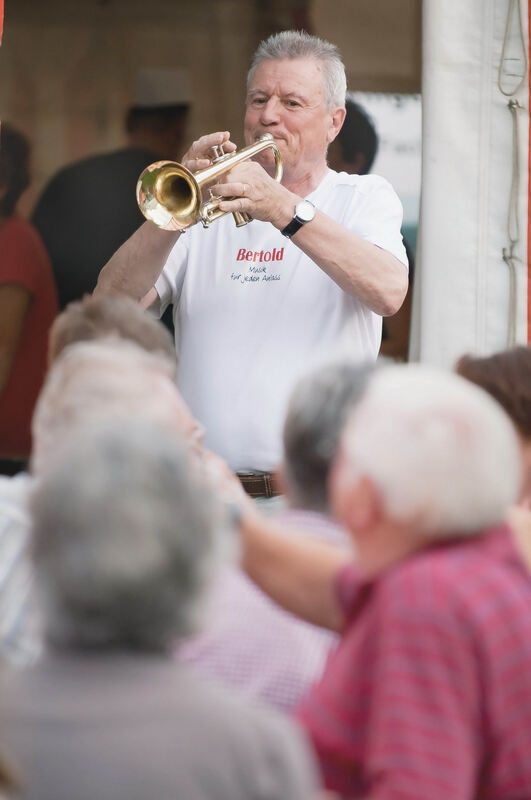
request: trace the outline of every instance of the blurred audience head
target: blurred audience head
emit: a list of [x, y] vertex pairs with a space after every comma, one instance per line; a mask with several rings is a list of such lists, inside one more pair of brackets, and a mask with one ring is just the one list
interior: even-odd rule
[[348, 414], [362, 395], [373, 366], [341, 361], [321, 367], [301, 379], [291, 395], [283, 432], [284, 454], [282, 469], [282, 479], [290, 503], [293, 507], [323, 512], [328, 512], [328, 481], [330, 469], [338, 447], [341, 432]]
[[39, 482], [32, 500], [34, 523], [32, 552], [41, 591], [47, 638], [58, 646], [165, 651], [174, 645], [176, 638], [194, 630], [201, 590], [218, 561], [215, 505], [204, 487], [198, 485], [190, 473], [187, 455], [174, 436], [168, 436], [166, 428], [141, 418], [111, 417], [75, 434]]
[[30, 145], [25, 136], [14, 128], [8, 123], [2, 121], [0, 129], [0, 217], [9, 217], [15, 212], [16, 206], [20, 197], [30, 183], [29, 163], [30, 155]]
[[333, 491], [334, 508], [344, 525], [360, 536], [368, 537], [372, 527], [385, 523], [401, 527], [401, 533], [421, 540], [470, 535], [503, 521], [508, 507], [517, 497], [520, 478], [520, 463], [517, 438], [510, 420], [498, 404], [484, 392], [456, 375], [421, 365], [385, 366], [372, 376], [363, 396], [352, 413], [343, 436], [341, 456], [334, 470]]
[[342, 127], [336, 138], [331, 144], [328, 151], [328, 162], [330, 167], [339, 172], [343, 171], [352, 174], [366, 174], [370, 172], [378, 150], [378, 136], [374, 125], [370, 117], [363, 107], [351, 99], [347, 98], [346, 103], [346, 116]]
[[50, 364], [61, 354], [65, 347], [83, 341], [91, 341], [107, 337], [114, 337], [129, 340], [150, 352], [159, 352], [172, 361], [176, 360], [175, 346], [168, 329], [141, 308], [139, 304], [130, 298], [121, 295], [95, 296], [86, 295], [81, 301], [71, 302], [54, 322], [50, 332], [48, 352], [48, 360]]
[[139, 419], [146, 419], [191, 442], [203, 434], [180, 395], [175, 382], [175, 363], [157, 353], [150, 353], [130, 341], [103, 339], [98, 341], [80, 343], [67, 347], [50, 369], [38, 400], [32, 423], [33, 443], [31, 466], [34, 474], [39, 475], [45, 471], [63, 442], [77, 429], [89, 426], [103, 414], [119, 416], [138, 415]]
[[488, 392], [504, 409], [514, 424], [520, 439], [524, 474], [521, 499], [531, 500], [531, 348], [524, 346], [518, 346], [483, 358], [465, 354], [457, 363], [455, 372]]

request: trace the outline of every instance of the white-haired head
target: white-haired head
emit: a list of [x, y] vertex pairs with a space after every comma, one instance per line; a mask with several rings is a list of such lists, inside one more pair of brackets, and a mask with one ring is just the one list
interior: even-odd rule
[[412, 521], [416, 528], [433, 537], [465, 535], [502, 522], [508, 508], [517, 498], [520, 480], [520, 463], [517, 439], [511, 423], [502, 409], [486, 393], [455, 375], [420, 365], [386, 367], [376, 372], [347, 424], [343, 439], [343, 449], [353, 481], [366, 476], [378, 491], [385, 513], [389, 518], [402, 522]]
[[269, 60], [284, 60], [313, 58], [322, 65], [323, 77], [323, 94], [326, 110], [345, 106], [345, 101], [347, 84], [344, 65], [341, 59], [338, 49], [334, 44], [302, 31], [288, 30], [273, 35], [260, 43], [253, 57], [252, 63], [247, 78], [247, 86], [249, 87], [257, 67], [261, 62]]
[[103, 416], [135, 416], [155, 423], [177, 434], [186, 435], [186, 426], [193, 426], [194, 422], [175, 385], [176, 364], [161, 355], [149, 353], [131, 342], [107, 339], [72, 345], [66, 349], [53, 365], [49, 372], [37, 404], [32, 423], [33, 447], [31, 462], [33, 472], [39, 475], [54, 456], [63, 441], [80, 427], [87, 427]]

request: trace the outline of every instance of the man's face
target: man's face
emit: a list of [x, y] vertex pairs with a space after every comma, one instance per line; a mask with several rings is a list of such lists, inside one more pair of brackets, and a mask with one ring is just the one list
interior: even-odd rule
[[[341, 125], [344, 115], [344, 109], [326, 110], [323, 95], [322, 67], [319, 62], [311, 58], [263, 61], [257, 68], [250, 84], [247, 96], [244, 124], [245, 142], [250, 145], [263, 133], [271, 133], [281, 152], [285, 173], [311, 174], [315, 168], [320, 169], [325, 162], [328, 144], [334, 139]], [[271, 150], [266, 150], [257, 158], [266, 169], [273, 164]]]

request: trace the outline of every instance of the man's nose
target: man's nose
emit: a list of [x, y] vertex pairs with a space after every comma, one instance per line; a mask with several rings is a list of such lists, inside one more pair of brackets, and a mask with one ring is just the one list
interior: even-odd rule
[[269, 125], [279, 122], [279, 118], [281, 107], [279, 100], [275, 97], [270, 97], [262, 107], [261, 112], [261, 120], [262, 124]]

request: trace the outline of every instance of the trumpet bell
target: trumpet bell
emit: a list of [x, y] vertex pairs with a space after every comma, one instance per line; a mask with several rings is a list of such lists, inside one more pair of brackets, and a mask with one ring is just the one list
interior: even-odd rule
[[201, 191], [192, 173], [185, 167], [177, 162], [165, 161], [159, 161], [152, 164], [145, 169], [138, 180], [136, 193], [139, 207], [144, 216], [158, 227], [168, 230], [183, 230], [196, 222], [201, 204]]
[[[145, 217], [162, 229], [175, 231], [184, 230], [200, 220], [205, 227], [227, 213], [219, 209], [219, 204], [224, 198], [211, 197], [208, 201], [202, 201], [202, 191], [208, 184], [212, 184], [222, 175], [244, 160], [250, 159], [266, 148], [271, 148], [275, 162], [275, 172], [274, 179], [280, 182], [282, 175], [282, 161], [280, 152], [271, 134], [265, 134], [256, 142], [238, 151], [228, 154], [223, 153], [222, 147], [215, 148], [216, 156], [209, 167], [193, 173], [180, 163], [168, 161], [159, 161], [152, 164], [143, 171], [138, 180], [136, 190], [138, 206]], [[247, 214], [236, 211], [233, 215], [237, 227], [246, 224], [252, 219]]]

